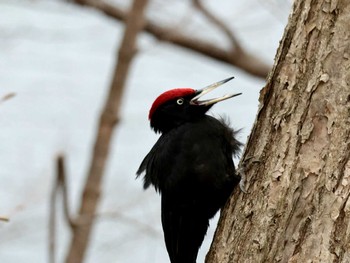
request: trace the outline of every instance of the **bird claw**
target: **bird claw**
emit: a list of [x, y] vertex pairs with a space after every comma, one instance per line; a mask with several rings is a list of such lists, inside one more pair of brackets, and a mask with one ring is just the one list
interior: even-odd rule
[[244, 193], [246, 194], [249, 193], [246, 189], [246, 181], [247, 175], [246, 177], [246, 172], [245, 172], [248, 165], [252, 164], [256, 164], [261, 162], [259, 159], [255, 158], [252, 156], [246, 158], [245, 159], [240, 166], [237, 171], [238, 174], [240, 175], [241, 179], [239, 183], [240, 190]]

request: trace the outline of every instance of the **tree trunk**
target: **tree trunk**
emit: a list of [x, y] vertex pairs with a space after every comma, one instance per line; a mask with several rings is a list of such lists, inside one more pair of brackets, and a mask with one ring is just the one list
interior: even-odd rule
[[245, 262], [350, 262], [350, 102], [350, 0], [296, 0], [267, 84], [261, 93], [259, 112], [245, 151], [243, 158], [254, 157], [259, 159], [260, 163], [248, 165], [246, 169], [248, 194], [241, 193], [237, 188], [222, 213], [212, 246], [207, 256], [206, 263]]

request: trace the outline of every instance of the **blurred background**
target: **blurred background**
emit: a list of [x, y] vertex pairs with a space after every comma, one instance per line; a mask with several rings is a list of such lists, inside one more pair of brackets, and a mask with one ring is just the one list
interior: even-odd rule
[[[110, 12], [114, 8], [126, 16], [133, 1], [123, 0], [0, 0], [0, 7], [0, 187], [0, 262], [8, 263], [35, 262], [64, 262], [71, 242], [72, 235], [63, 211], [62, 194], [56, 193], [57, 185], [56, 159], [59, 154], [65, 157], [67, 195], [70, 213], [73, 218], [77, 215], [82, 200], [81, 196], [92, 159], [92, 153], [101, 114], [110, 90], [120, 47], [125, 28], [125, 23]], [[141, 179], [135, 179], [135, 173], [142, 160], [159, 137], [150, 130], [147, 115], [153, 100], [163, 91], [177, 87], [200, 88], [231, 76], [236, 78], [219, 89], [217, 94], [242, 92], [243, 95], [215, 106], [211, 111], [214, 116], [227, 115], [234, 128], [243, 128], [239, 140], [245, 142], [254, 121], [258, 105], [259, 90], [264, 86], [266, 74], [271, 66], [291, 8], [292, 0], [241, 0], [233, 1], [149, 0], [144, 16], [148, 25], [154, 25], [162, 30], [160, 36], [153, 32], [140, 32], [137, 37], [137, 52], [129, 69], [118, 114], [120, 118], [109, 146], [110, 150], [103, 175], [100, 204], [94, 215], [94, 226], [84, 262], [168, 262], [160, 220], [160, 197], [153, 189], [143, 190]], [[206, 43], [236, 57], [232, 59], [212, 57], [210, 47], [207, 53], [170, 41], [173, 36], [181, 36], [188, 41], [194, 41], [194, 47]], [[212, 222], [197, 261], [202, 263], [209, 248], [216, 225], [218, 215]], [[236, 61], [248, 61], [248, 66]]]

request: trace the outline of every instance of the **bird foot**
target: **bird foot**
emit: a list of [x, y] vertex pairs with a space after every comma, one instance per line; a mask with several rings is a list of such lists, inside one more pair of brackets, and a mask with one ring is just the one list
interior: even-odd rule
[[241, 179], [239, 183], [239, 186], [242, 192], [247, 194], [248, 192], [246, 189], [246, 178], [247, 180], [246, 171], [248, 165], [255, 164], [262, 162], [260, 160], [252, 156], [245, 158], [244, 160], [238, 168], [237, 173], [240, 175]]

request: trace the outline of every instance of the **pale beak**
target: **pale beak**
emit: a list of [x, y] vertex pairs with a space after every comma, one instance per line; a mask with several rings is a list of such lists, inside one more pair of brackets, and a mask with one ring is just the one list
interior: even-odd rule
[[204, 100], [199, 101], [198, 99], [225, 83], [233, 79], [235, 77], [231, 77], [215, 83], [214, 83], [202, 89], [196, 91], [196, 95], [197, 94], [194, 98], [191, 99], [190, 104], [193, 105], [204, 106], [208, 106], [227, 99], [237, 96], [241, 95], [243, 93], [229, 94], [225, 95], [221, 97], [212, 99]]

